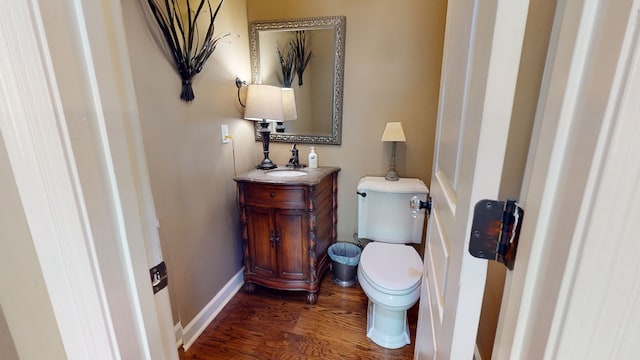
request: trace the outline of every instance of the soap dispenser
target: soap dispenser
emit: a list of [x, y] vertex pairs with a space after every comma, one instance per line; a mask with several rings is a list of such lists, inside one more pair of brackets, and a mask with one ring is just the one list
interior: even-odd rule
[[318, 166], [318, 156], [316, 152], [315, 151], [315, 147], [311, 146], [310, 149], [310, 151], [308, 157], [308, 164], [309, 168], [317, 168]]

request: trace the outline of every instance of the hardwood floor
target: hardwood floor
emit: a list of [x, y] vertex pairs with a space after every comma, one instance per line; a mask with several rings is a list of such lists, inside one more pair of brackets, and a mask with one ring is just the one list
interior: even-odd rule
[[320, 287], [317, 305], [309, 305], [305, 303], [306, 294], [302, 292], [286, 292], [267, 289], [258, 286], [254, 294], [246, 294], [243, 290], [239, 291], [191, 347], [179, 356], [184, 360], [237, 359], [378, 359], [384, 360], [399, 359], [413, 359], [417, 314], [417, 303], [408, 313], [412, 343], [400, 349], [391, 350], [380, 347], [366, 337], [366, 325], [367, 299], [359, 286], [344, 288], [333, 283], [332, 275], [329, 271], [324, 277]]

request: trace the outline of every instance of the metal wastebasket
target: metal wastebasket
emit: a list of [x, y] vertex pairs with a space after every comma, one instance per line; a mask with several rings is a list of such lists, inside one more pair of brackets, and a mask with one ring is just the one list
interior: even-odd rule
[[355, 244], [346, 242], [338, 242], [331, 245], [328, 249], [328, 254], [332, 262], [332, 270], [334, 282], [341, 286], [346, 287], [354, 285], [357, 280], [357, 265], [358, 265], [361, 253], [361, 248]]

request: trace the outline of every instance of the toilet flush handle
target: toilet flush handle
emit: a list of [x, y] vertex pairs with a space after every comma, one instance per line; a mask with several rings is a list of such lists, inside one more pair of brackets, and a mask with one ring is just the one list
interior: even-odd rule
[[432, 198], [429, 196], [427, 196], [427, 201], [423, 201], [417, 196], [413, 196], [410, 201], [409, 204], [409, 208], [410, 206], [412, 216], [415, 218], [421, 209], [426, 209], [427, 216], [429, 216], [431, 212], [432, 204]]

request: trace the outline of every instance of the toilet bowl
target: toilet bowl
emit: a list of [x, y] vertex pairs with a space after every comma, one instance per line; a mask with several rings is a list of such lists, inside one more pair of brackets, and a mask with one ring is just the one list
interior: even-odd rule
[[421, 243], [424, 226], [424, 210], [412, 208], [416, 199], [426, 201], [428, 189], [420, 179], [410, 178], [401, 178], [397, 181], [388, 181], [382, 177], [362, 177], [357, 186], [358, 202], [358, 237], [370, 241], [362, 251], [358, 268], [358, 280], [368, 299], [367, 326], [367, 336], [378, 345], [387, 348], [397, 348], [410, 344], [410, 339], [407, 312], [419, 299], [423, 266], [422, 259], [414, 248], [405, 244]]
[[373, 242], [368, 244], [362, 252], [358, 269], [358, 277], [360, 285], [368, 298], [367, 325], [367, 337], [382, 347], [393, 349], [402, 347], [410, 343], [410, 337], [407, 312], [419, 299], [423, 265], [420, 257], [413, 247], [407, 245]]

